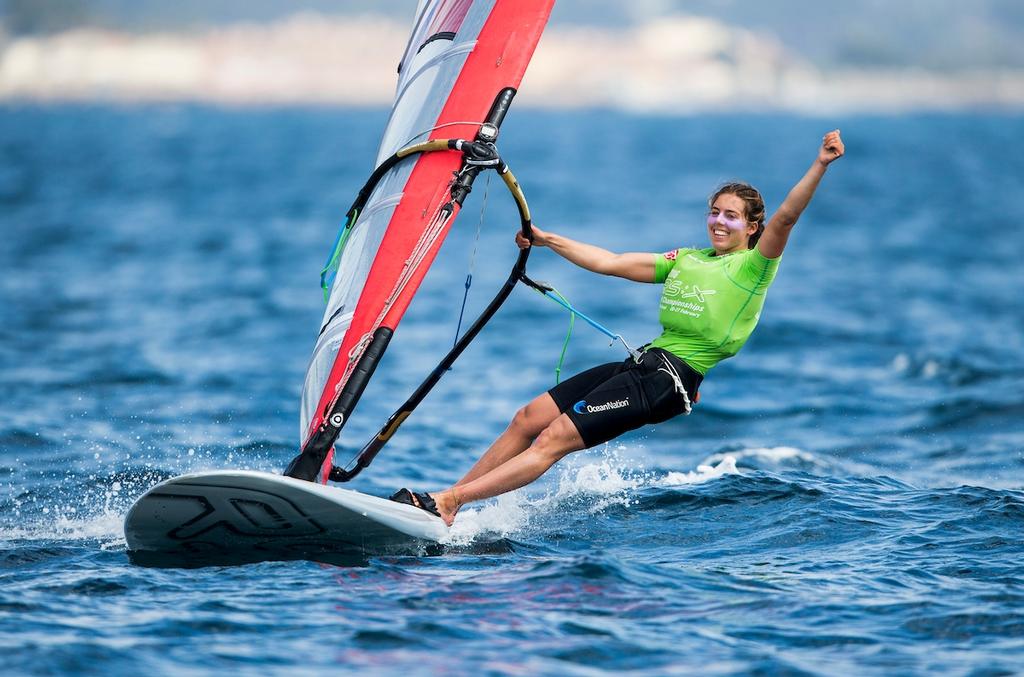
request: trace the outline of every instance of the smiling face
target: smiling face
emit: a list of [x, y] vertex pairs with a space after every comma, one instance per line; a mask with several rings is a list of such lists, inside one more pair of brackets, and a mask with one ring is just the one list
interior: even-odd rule
[[744, 200], [734, 194], [725, 193], [718, 196], [712, 204], [707, 219], [708, 233], [711, 245], [718, 256], [747, 249], [750, 236], [759, 230], [757, 224], [749, 221]]

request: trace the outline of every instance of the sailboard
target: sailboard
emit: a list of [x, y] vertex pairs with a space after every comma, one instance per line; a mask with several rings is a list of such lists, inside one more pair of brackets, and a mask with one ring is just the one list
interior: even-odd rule
[[142, 563], [156, 562], [206, 564], [322, 556], [326, 554], [358, 555], [411, 554], [444, 538], [448, 530], [442, 521], [418, 508], [354, 491], [263, 472], [231, 470], [196, 473], [176, 477], [154, 486], [133, 504], [125, 520], [125, 536], [129, 551]]
[[327, 303], [304, 381], [300, 411], [300, 452], [281, 475], [223, 470], [171, 479], [150, 490], [129, 510], [124, 530], [132, 553], [245, 551], [259, 558], [259, 553], [338, 545], [383, 552], [398, 543], [439, 541], [446, 528], [440, 519], [421, 510], [326, 484], [328, 480], [349, 481], [365, 468], [489, 320], [520, 281], [544, 292], [525, 272], [529, 249], [520, 250], [507, 280], [487, 306], [420, 385], [355, 456], [350, 468], [333, 466], [337, 441], [480, 172], [496, 170], [517, 204], [523, 233], [530, 238], [531, 218], [523, 191], [496, 148], [499, 131], [548, 19], [554, 0], [419, 0], [412, 34], [399, 64], [396, 94], [373, 170], [348, 212], [320, 278]]

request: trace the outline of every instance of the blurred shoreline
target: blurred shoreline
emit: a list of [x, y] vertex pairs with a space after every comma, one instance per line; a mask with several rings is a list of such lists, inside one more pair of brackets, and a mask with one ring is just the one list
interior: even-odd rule
[[[709, 19], [678, 15], [621, 30], [551, 26], [545, 34], [528, 71], [516, 105], [544, 108], [602, 107], [638, 112], [671, 113], [784, 111], [802, 113], [944, 111], [967, 110], [1024, 111], [1024, 69], [982, 69], [944, 73], [919, 69], [823, 69], [785, 49], [776, 38]], [[373, 14], [344, 19], [304, 13], [270, 24], [240, 24], [190, 33], [130, 33], [83, 28], [41, 37], [0, 38], [0, 102], [143, 102], [188, 101], [221, 104], [329, 104], [363, 106], [389, 105], [393, 97], [397, 62], [409, 33], [406, 23]]]

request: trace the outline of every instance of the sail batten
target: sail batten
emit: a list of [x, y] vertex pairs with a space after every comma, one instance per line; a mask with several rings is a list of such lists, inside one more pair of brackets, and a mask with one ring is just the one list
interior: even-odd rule
[[[452, 181], [462, 166], [462, 153], [441, 150], [404, 158], [380, 177], [361, 210], [339, 256], [320, 331], [305, 379], [300, 420], [301, 441], [304, 447], [342, 395], [358, 369], [362, 380], [371, 372], [429, 268], [461, 207], [451, 196]], [[472, 120], [484, 121], [497, 95], [506, 88], [517, 88], [550, 13], [553, 0], [426, 0], [420, 3], [414, 29], [400, 64], [395, 103], [384, 132], [378, 156], [378, 166], [427, 129], [430, 138], [475, 138], [481, 126]], [[374, 350], [374, 364], [365, 364], [368, 350]], [[346, 395], [354, 404], [362, 390]]]

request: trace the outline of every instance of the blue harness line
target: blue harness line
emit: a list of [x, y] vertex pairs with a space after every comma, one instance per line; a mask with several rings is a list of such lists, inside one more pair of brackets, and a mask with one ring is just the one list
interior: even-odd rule
[[556, 374], [556, 384], [560, 382], [560, 376], [568, 346], [574, 326], [575, 318], [579, 317], [592, 327], [609, 338], [612, 343], [619, 341], [634, 360], [639, 361], [641, 353], [631, 347], [621, 335], [612, 331], [586, 314], [575, 308], [562, 294], [552, 287], [542, 291], [538, 289], [545, 296], [551, 299], [570, 312], [570, 326], [563, 344], [559, 360], [555, 370]]

